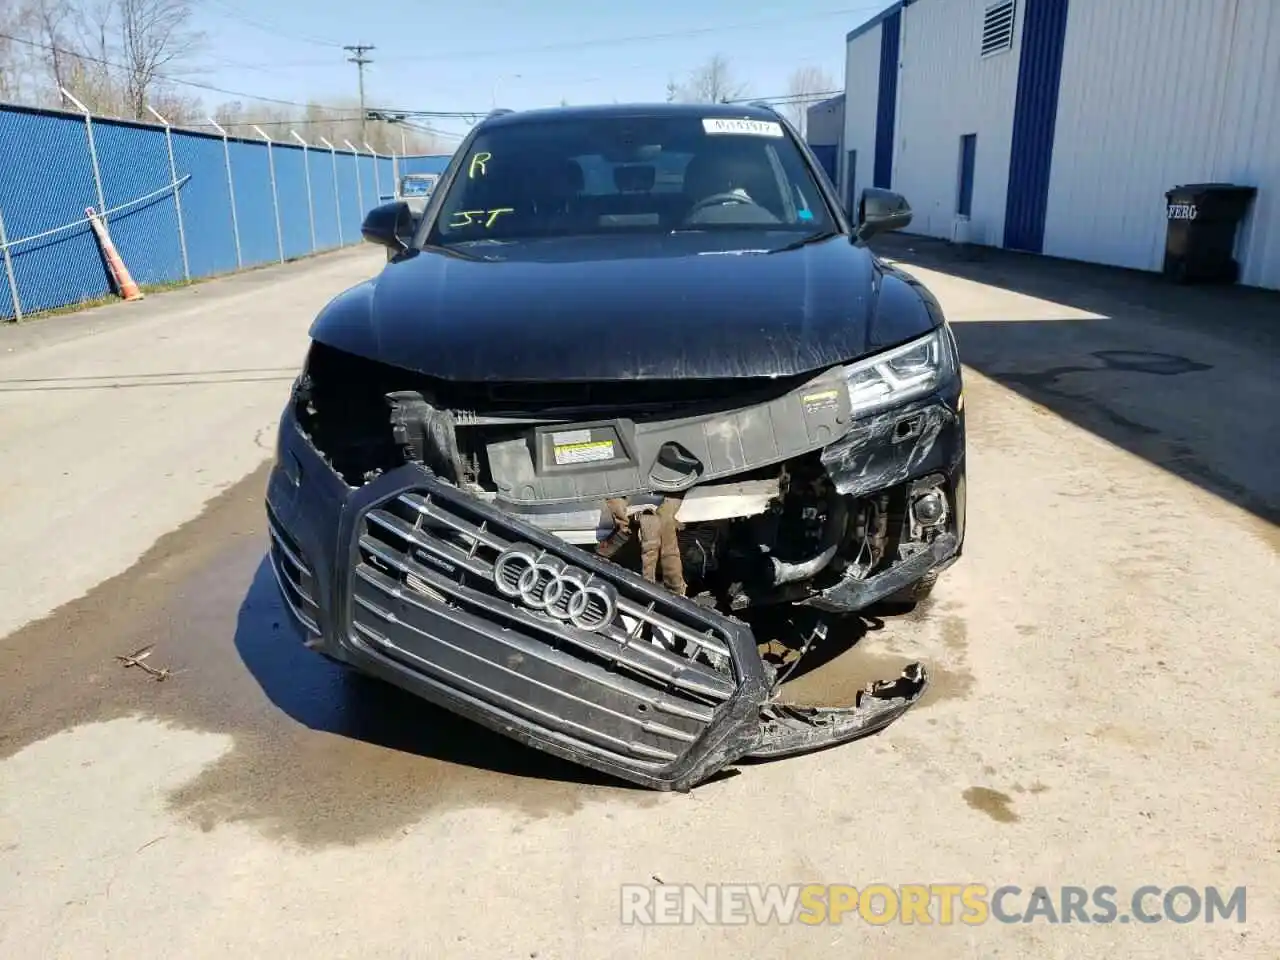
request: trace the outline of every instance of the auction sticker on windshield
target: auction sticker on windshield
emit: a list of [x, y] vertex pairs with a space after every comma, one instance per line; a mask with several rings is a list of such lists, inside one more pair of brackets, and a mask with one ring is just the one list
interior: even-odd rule
[[777, 122], [745, 119], [716, 118], [703, 118], [704, 131], [708, 134], [741, 134], [770, 137], [783, 137], [783, 132], [781, 125]]

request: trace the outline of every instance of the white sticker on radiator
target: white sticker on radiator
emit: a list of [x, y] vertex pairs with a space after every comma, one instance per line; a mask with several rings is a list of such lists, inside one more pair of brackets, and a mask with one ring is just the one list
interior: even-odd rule
[[591, 438], [590, 430], [575, 430], [553, 433], [552, 438], [553, 444], [557, 446], [562, 445], [584, 443], [590, 442]]
[[706, 134], [734, 134], [780, 138], [784, 135], [781, 124], [777, 122], [757, 120], [721, 118], [704, 118], [702, 122]]

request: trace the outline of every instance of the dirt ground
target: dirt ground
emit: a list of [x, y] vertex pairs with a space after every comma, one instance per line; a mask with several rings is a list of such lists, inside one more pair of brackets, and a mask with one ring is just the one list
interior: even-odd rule
[[[0, 847], [0, 957], [537, 957], [804, 957], [1275, 958], [1280, 942], [1280, 717], [1275, 597], [1280, 594], [1280, 297], [1251, 290], [1170, 290], [1158, 278], [893, 237], [877, 245], [934, 289], [954, 325], [964, 360], [969, 431], [968, 546], [929, 603], [908, 616], [870, 618], [833, 637], [788, 689], [794, 699], [846, 702], [865, 680], [922, 658], [936, 680], [925, 701], [878, 737], [817, 755], [747, 767], [685, 795], [660, 795], [616, 785], [480, 730], [384, 685], [352, 677], [300, 647], [264, 563], [263, 491], [270, 433], [316, 306], [381, 265], [377, 255], [350, 253], [146, 301], [146, 312], [115, 309], [0, 334], [0, 442], [7, 474], [0, 493]], [[1023, 910], [1032, 887], [1116, 887], [1122, 914], [1137, 887], [1248, 888], [1245, 922], [1071, 923], [872, 923], [852, 913], [841, 924], [623, 925], [622, 885], [737, 884], [1016, 884], [1006, 909]], [[113, 659], [154, 643], [148, 664], [173, 671], [162, 683]]]

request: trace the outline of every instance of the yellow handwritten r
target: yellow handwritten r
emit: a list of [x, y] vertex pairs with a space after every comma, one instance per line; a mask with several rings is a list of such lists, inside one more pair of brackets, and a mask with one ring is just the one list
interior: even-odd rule
[[488, 160], [492, 158], [492, 154], [488, 152], [482, 152], [477, 154], [472, 158], [469, 169], [469, 178], [474, 179], [476, 175], [477, 166], [482, 177], [486, 174], [486, 164]]

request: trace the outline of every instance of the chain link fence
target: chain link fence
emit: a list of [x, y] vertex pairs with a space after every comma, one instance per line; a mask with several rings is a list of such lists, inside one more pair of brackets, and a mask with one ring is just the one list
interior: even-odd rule
[[101, 118], [75, 113], [0, 104], [0, 320], [19, 320], [41, 312], [97, 301], [113, 294], [108, 268], [87, 218], [89, 207], [103, 215], [110, 237], [134, 280], [145, 290], [306, 256], [359, 242], [362, 219], [368, 208], [393, 197], [398, 177], [404, 173], [441, 171], [449, 158], [380, 156], [365, 145], [310, 143], [291, 130], [289, 141], [273, 140], [264, 131], [258, 140], [172, 128], [158, 113], [154, 124]]

